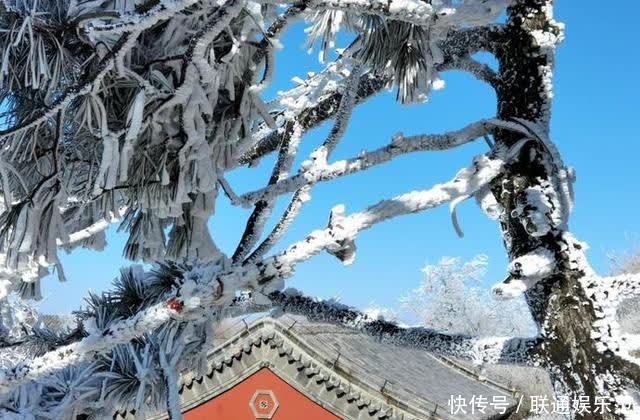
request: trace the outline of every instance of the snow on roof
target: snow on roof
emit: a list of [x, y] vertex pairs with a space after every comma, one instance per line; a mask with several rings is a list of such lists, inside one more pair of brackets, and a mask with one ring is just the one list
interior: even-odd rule
[[[486, 397], [491, 404], [493, 397], [503, 398], [511, 409], [515, 406], [517, 397], [513, 391], [488, 379], [481, 379], [454, 361], [441, 358], [424, 351], [381, 342], [372, 337], [341, 326], [308, 320], [304, 317], [286, 314], [275, 318], [269, 316], [231, 319], [223, 322], [217, 330], [205, 373], [185, 372], [181, 375], [181, 397], [184, 410], [197, 406], [227, 390], [262, 367], [267, 367], [305, 394], [313, 397], [338, 415], [355, 419], [425, 419], [429, 418], [450, 419], [478, 419], [501, 418], [492, 405], [482, 413], [466, 413], [463, 417], [451, 415], [449, 403], [451, 397], [460, 395], [468, 401], [475, 396]], [[167, 418], [164, 413], [159, 413], [151, 419]], [[123, 412], [121, 418], [134, 418]]]

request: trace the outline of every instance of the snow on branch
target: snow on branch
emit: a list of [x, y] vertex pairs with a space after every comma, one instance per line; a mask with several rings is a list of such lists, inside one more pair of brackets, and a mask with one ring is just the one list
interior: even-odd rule
[[328, 251], [347, 264], [352, 260], [355, 249], [353, 242], [358, 233], [390, 218], [422, 211], [441, 205], [458, 197], [472, 195], [499, 175], [504, 163], [513, 158], [520, 145], [506, 151], [497, 150], [494, 157], [477, 156], [470, 167], [462, 170], [451, 181], [437, 185], [428, 190], [413, 192], [380, 202], [350, 216], [343, 216], [343, 209], [340, 205], [334, 209], [327, 228], [313, 232], [281, 253], [254, 264], [228, 266], [228, 262], [223, 258], [214, 263], [173, 270], [174, 275], [180, 277], [171, 280], [166, 292], [159, 295], [156, 302], [142, 308], [132, 317], [113, 321], [101, 328], [95, 327], [89, 328], [88, 335], [77, 342], [62, 347], [38, 357], [0, 371], [0, 392], [5, 392], [16, 386], [44, 377], [71, 365], [90, 360], [98, 355], [108, 353], [115, 346], [126, 343], [151, 331], [156, 330], [169, 321], [186, 321], [197, 322], [231, 305], [236, 297], [236, 291], [251, 289], [267, 294], [281, 288], [280, 282], [292, 275], [295, 266], [324, 250]]
[[[347, 78], [338, 108], [335, 124], [322, 146], [311, 157], [318, 160], [314, 165], [324, 162], [344, 133], [355, 102], [356, 90], [359, 80], [360, 72], [357, 66]], [[264, 225], [271, 213], [277, 197], [273, 196], [256, 201], [254, 210], [251, 215], [239, 244], [231, 259], [235, 262], [240, 261], [246, 257], [258, 240], [263, 231]], [[283, 131], [283, 137], [277, 161], [267, 185], [273, 185], [287, 177], [303, 133], [302, 127], [297, 120], [293, 119], [287, 123]], [[294, 196], [290, 204], [274, 229], [269, 235], [249, 257], [253, 262], [267, 251], [286, 229], [291, 219], [296, 215], [304, 201], [308, 198], [308, 191], [301, 191]], [[323, 73], [335, 75], [339, 72], [336, 65], [328, 66]], [[309, 99], [306, 90], [301, 95], [304, 99], [307, 107]], [[342, 73], [337, 75], [342, 79]]]
[[110, 214], [109, 216], [97, 221], [86, 227], [70, 234], [67, 237], [64, 241], [58, 239], [58, 245], [63, 246], [69, 246], [85, 240], [105, 230], [115, 223], [119, 222], [128, 209], [125, 205], [117, 210], [115, 214]]
[[[443, 55], [443, 62], [436, 66], [437, 70], [450, 70], [456, 68], [455, 62], [461, 57], [469, 56], [478, 51], [493, 51], [493, 44], [500, 34], [500, 26], [484, 26], [475, 28], [453, 31], [447, 34], [440, 44]], [[337, 111], [342, 95], [339, 83], [332, 92], [328, 90], [314, 103], [307, 103], [300, 113], [284, 117], [279, 121], [282, 128], [293, 119], [297, 120], [304, 130], [310, 129], [333, 117]], [[238, 157], [239, 164], [251, 164], [277, 149], [282, 140], [283, 131], [262, 126], [256, 130], [252, 145]], [[377, 71], [364, 73], [360, 78], [356, 99], [357, 104], [380, 92], [391, 83], [393, 77], [383, 72]], [[291, 97], [299, 95], [300, 87], [296, 87], [281, 96], [286, 97]]]
[[[184, 211], [205, 193], [209, 199], [215, 196], [216, 176], [229, 154], [227, 141], [232, 143], [241, 129], [246, 131], [259, 116], [260, 99], [246, 96], [236, 115], [221, 120], [217, 101], [221, 87], [244, 90], [233, 84], [235, 72], [245, 70], [237, 61], [255, 54], [252, 46], [217, 57], [228, 48], [228, 41], [218, 36], [229, 29], [238, 32], [233, 39], [253, 36], [262, 33], [260, 18], [270, 19], [274, 14], [261, 15], [255, 6], [234, 0], [213, 8], [208, 2], [189, 1], [152, 2], [134, 11], [124, 6], [118, 11], [123, 20], [117, 20], [112, 13], [83, 13], [83, 22], [90, 22], [74, 42], [56, 32], [60, 26], [66, 28], [77, 12], [72, 5], [34, 4], [32, 12], [40, 16], [36, 21], [27, 15], [3, 16], [0, 25], [10, 27], [0, 41], [6, 48], [2, 57], [0, 84], [3, 105], [9, 106], [9, 128], [0, 132], [4, 139], [1, 174], [5, 197], [13, 198], [2, 215], [1, 243], [12, 269], [19, 270], [26, 259], [46, 262], [46, 268], [58, 263], [57, 248], [75, 242], [86, 242], [105, 228], [110, 207], [126, 203], [129, 208], [124, 226], [131, 231], [127, 255], [134, 258], [160, 258], [166, 250], [177, 253], [209, 244], [208, 232], [198, 232], [194, 235], [178, 235], [198, 224], [213, 212], [195, 218]], [[62, 213], [79, 202], [87, 209], [80, 224], [61, 222]], [[39, 71], [48, 84], [21, 83], [20, 71], [29, 74]], [[159, 230], [148, 226], [167, 226], [170, 220], [174, 222], [169, 245]], [[19, 47], [26, 47], [40, 50], [25, 60]], [[116, 27], [96, 29], [99, 22], [114, 19]], [[66, 60], [71, 51], [80, 53], [78, 61]], [[246, 5], [254, 14], [239, 17]], [[174, 51], [180, 56], [167, 57], [166, 51]], [[231, 24], [235, 19], [243, 22], [237, 28]], [[196, 32], [194, 37], [183, 38], [182, 34]], [[100, 7], [95, 4], [83, 4], [82, 8]], [[183, 247], [185, 241], [199, 245]], [[48, 10], [59, 6], [70, 10]], [[15, 31], [16, 24], [27, 29]], [[191, 13], [178, 13], [188, 7]]]
[[110, 52], [101, 62], [97, 70], [89, 77], [87, 77], [88, 81], [80, 85], [69, 87], [53, 104], [38, 112], [32, 117], [16, 126], [0, 130], [0, 138], [16, 135], [33, 128], [37, 128], [40, 124], [45, 124], [72, 103], [75, 99], [88, 94], [97, 88], [107, 74], [114, 68], [116, 61], [121, 59], [135, 46], [137, 38], [141, 33], [138, 31], [124, 33], [112, 48]]
[[499, 76], [489, 65], [480, 62], [470, 57], [465, 57], [454, 60], [450, 65], [451, 69], [459, 70], [468, 72], [477, 79], [486, 83], [494, 89], [498, 88], [500, 83]]
[[384, 342], [405, 347], [416, 348], [442, 356], [471, 360], [476, 364], [491, 363], [516, 363], [526, 365], [532, 363], [531, 356], [539, 343], [539, 339], [534, 339], [511, 337], [486, 337], [482, 338], [456, 334], [449, 334], [422, 327], [403, 327], [380, 318], [374, 319], [356, 309], [334, 301], [320, 300], [304, 296], [291, 289], [284, 292], [274, 291], [268, 296], [277, 307], [275, 314], [282, 312], [302, 315], [312, 320], [334, 323], [350, 328], [371, 336]]
[[636, 365], [640, 365], [640, 360], [637, 356], [637, 352], [640, 347], [640, 339], [637, 335], [623, 333], [617, 315], [617, 311], [621, 303], [626, 300], [640, 297], [640, 274], [624, 274], [612, 277], [598, 277], [593, 273], [580, 280], [585, 292], [593, 305], [597, 320], [593, 324], [592, 339], [596, 340], [598, 350], [604, 353], [609, 351]]
[[[271, 214], [275, 201], [272, 196], [267, 199], [258, 201], [255, 206], [254, 210], [249, 218], [242, 236], [232, 258], [235, 263], [243, 260], [257, 242], [264, 229], [264, 225]], [[273, 185], [288, 175], [290, 169], [297, 151], [302, 135], [302, 129], [298, 124], [294, 123], [286, 128], [287, 133], [281, 146], [276, 163], [272, 171], [268, 184]]]
[[[125, 253], [128, 258], [150, 260], [216, 248], [207, 230], [192, 232], [214, 213], [212, 208], [194, 218], [196, 200], [215, 198], [219, 185], [229, 186], [219, 180], [225, 170], [235, 167], [254, 151], [256, 158], [279, 147], [291, 123], [306, 130], [335, 115], [345, 97], [353, 106], [393, 82], [384, 68], [370, 68], [358, 79], [346, 76], [361, 59], [348, 53], [335, 65], [313, 78], [312, 84], [294, 89], [272, 109], [256, 95], [267, 83], [274, 40], [290, 21], [309, 9], [308, 3], [295, 4], [282, 14], [256, 3], [232, 0], [227, 2], [163, 0], [136, 9], [124, 4], [107, 11], [95, 4], [38, 3], [19, 5], [19, 13], [3, 16], [2, 24], [6, 31], [0, 84], [10, 99], [10, 128], [0, 131], [6, 140], [1, 175], [6, 203], [1, 236], [10, 240], [6, 250], [13, 280], [21, 271], [29, 281], [41, 278], [54, 264], [62, 272], [57, 256], [58, 248], [77, 243], [98, 245], [104, 242], [99, 235], [117, 206], [128, 205], [122, 228], [130, 233]], [[444, 62], [488, 47], [492, 28], [465, 25], [436, 40]], [[308, 193], [307, 185], [297, 195], [272, 236], [251, 259], [256, 260], [284, 230]], [[81, 224], [63, 218], [63, 212], [81, 202], [84, 209]], [[339, 118], [333, 138], [340, 138], [348, 120]], [[47, 219], [41, 233], [31, 229], [39, 219]], [[81, 28], [76, 39], [65, 32], [68, 27]], [[290, 99], [303, 104], [293, 112], [286, 102]], [[266, 68], [261, 82], [257, 74], [263, 62]], [[467, 5], [456, 3], [458, 17]], [[250, 251], [258, 235], [251, 234], [252, 242], [244, 254]], [[432, 7], [440, 11], [446, 4], [435, 2]], [[31, 264], [35, 261], [46, 261], [46, 265]]]
[[512, 299], [521, 296], [523, 293], [532, 288], [540, 281], [553, 275], [557, 269], [557, 262], [554, 254], [548, 248], [540, 247], [511, 261], [508, 268], [508, 275], [506, 279], [492, 288], [492, 292], [495, 297], [501, 299]]
[[142, 31], [170, 18], [174, 15], [197, 3], [198, 0], [175, 0], [173, 1], [160, 1], [148, 10], [143, 13], [129, 13], [117, 16], [114, 23], [108, 24], [101, 24], [90, 21], [86, 22], [87, 29], [90, 37], [93, 33], [110, 34], [118, 34], [135, 29], [137, 31]]
[[[335, 122], [327, 137], [320, 147], [315, 150], [310, 156], [309, 160], [303, 162], [303, 166], [308, 167], [312, 169], [318, 167], [325, 166], [327, 160], [343, 136], [349, 122], [353, 108], [355, 104], [357, 86], [360, 79], [360, 67], [355, 67], [348, 77], [348, 81], [341, 99]], [[295, 191], [290, 203], [281, 217], [265, 240], [261, 243], [247, 259], [248, 262], [256, 261], [260, 258], [273, 247], [282, 236], [299, 212], [303, 204], [310, 199], [310, 186], [305, 185]], [[277, 196], [272, 196], [267, 199], [274, 202]], [[283, 179], [279, 179], [273, 186]]]
[[393, 77], [393, 83], [398, 86], [397, 99], [402, 103], [417, 103], [426, 100], [430, 92], [439, 82], [438, 67], [445, 63], [447, 57], [440, 45], [451, 31], [472, 27], [485, 26], [495, 21], [498, 15], [507, 5], [507, 1], [460, 2], [446, 1], [426, 2], [410, 0], [373, 1], [361, 0], [319, 0], [311, 3], [315, 9], [319, 9], [311, 19], [313, 26], [308, 29], [312, 44], [315, 39], [322, 39], [320, 58], [323, 62], [327, 48], [332, 47], [336, 35], [343, 26], [349, 29], [353, 28], [358, 35], [355, 41], [347, 48], [346, 52], [361, 60], [367, 66], [384, 70]]
[[473, 123], [459, 130], [437, 135], [419, 135], [406, 137], [401, 134], [394, 136], [389, 144], [371, 152], [366, 152], [352, 158], [335, 162], [331, 164], [315, 165], [305, 168], [303, 167], [298, 174], [258, 190], [241, 195], [235, 200], [236, 204], [248, 206], [258, 201], [292, 192], [304, 186], [331, 180], [365, 170], [377, 165], [385, 163], [400, 155], [422, 151], [441, 151], [457, 147], [500, 129], [511, 129], [522, 134], [526, 134], [517, 125], [512, 123], [493, 119], [488, 119]]
[[[314, 1], [293, 5], [283, 15], [266, 2], [199, 0], [159, 0], [136, 6], [122, 1], [106, 11], [100, 3], [35, 2], [20, 5], [19, 13], [0, 16], [3, 52], [0, 73], [1, 101], [7, 99], [10, 126], [0, 132], [3, 142], [1, 177], [7, 209], [3, 209], [1, 234], [12, 270], [0, 282], [2, 291], [42, 275], [40, 261], [57, 265], [57, 248], [97, 242], [114, 216], [123, 216], [122, 229], [130, 231], [125, 253], [130, 259], [190, 261], [181, 265], [168, 263], [158, 272], [124, 271], [113, 293], [89, 297], [89, 308], [81, 312], [78, 328], [67, 334], [49, 334], [45, 351], [0, 371], [0, 393], [21, 392], [46, 385], [59, 391], [60, 399], [49, 399], [38, 409], [64, 416], [76, 414], [81, 402], [71, 400], [77, 389], [95, 406], [127, 401], [136, 406], [161, 402], [177, 417], [175, 370], [183, 357], [196, 357], [192, 347], [204, 347], [203, 341], [171, 344], [186, 329], [194, 330], [234, 304], [237, 291], [252, 290], [265, 295], [280, 288], [299, 263], [325, 250], [347, 265], [354, 258], [356, 234], [388, 219], [425, 210], [485, 191], [516, 152], [495, 147], [445, 183], [385, 200], [348, 216], [340, 205], [333, 209], [327, 225], [268, 259], [264, 257], [298, 211], [314, 183], [359, 171], [412, 151], [445, 149], [471, 140], [509, 124], [492, 120], [443, 136], [396, 137], [388, 147], [330, 165], [326, 161], [347, 127], [352, 107], [387, 86], [398, 85], [401, 102], [423, 100], [439, 70], [449, 68], [455, 59], [489, 48], [492, 23], [502, 2], [440, 1]], [[224, 178], [224, 172], [279, 148], [280, 156], [272, 174], [271, 187], [287, 180], [300, 140], [305, 131], [334, 116], [337, 120], [328, 138], [304, 166], [304, 183], [291, 182], [286, 191], [297, 191], [289, 207], [270, 236], [248, 259], [278, 193], [265, 194], [250, 203], [257, 205], [234, 259], [229, 260], [217, 249], [206, 227], [220, 187], [236, 202], [237, 197]], [[369, 44], [356, 43], [339, 60], [268, 105], [258, 95], [270, 82], [276, 38], [290, 21], [308, 10], [322, 17], [324, 11], [354, 14], [353, 29], [368, 36]], [[368, 17], [390, 19], [399, 48], [376, 49], [388, 33], [383, 24], [364, 32]], [[504, 351], [504, 339], [489, 343], [473, 343], [484, 359]], [[135, 379], [137, 385], [113, 393], [105, 384], [120, 374]], [[147, 391], [159, 384], [167, 385], [166, 401]], [[367, 59], [369, 46], [378, 52]], [[411, 45], [420, 41], [420, 53]]]
[[[237, 158], [237, 164], [250, 164], [258, 160], [262, 157], [278, 149], [286, 133], [283, 128], [290, 124], [295, 123], [299, 124], [305, 131], [317, 126], [326, 120], [334, 117], [339, 107], [343, 93], [344, 83], [326, 83], [322, 76], [326, 76], [326, 71], [320, 75], [316, 75], [309, 80], [303, 82], [298, 86], [280, 95], [279, 103], [284, 103], [284, 108], [290, 112], [283, 112], [281, 117], [277, 118], [278, 128], [274, 129], [264, 124], [254, 131], [250, 144]], [[359, 103], [378, 93], [389, 83], [389, 79], [382, 74], [375, 72], [368, 72], [360, 77], [356, 95], [356, 103]], [[322, 85], [322, 92], [313, 91], [317, 85]], [[297, 106], [290, 106], [299, 99], [301, 103]], [[334, 66], [329, 65], [328, 69]]]
[[472, 167], [466, 168], [460, 171], [453, 180], [443, 184], [439, 184], [428, 190], [410, 192], [388, 200], [384, 200], [372, 206], [361, 212], [350, 215], [343, 224], [346, 236], [352, 235], [382, 221], [401, 215], [414, 213], [432, 208], [451, 201], [459, 197], [470, 196], [487, 185], [492, 180], [500, 174], [504, 161], [500, 159], [492, 159], [485, 156], [475, 157]]
[[448, 0], [440, 0], [428, 2], [417, 0], [312, 0], [310, 8], [338, 10], [363, 14], [370, 14], [393, 20], [409, 23], [419, 26], [427, 26], [445, 31], [452, 28], [480, 26], [494, 22], [501, 12], [505, 9], [509, 2], [505, 0], [476, 1], [470, 0], [459, 2]]

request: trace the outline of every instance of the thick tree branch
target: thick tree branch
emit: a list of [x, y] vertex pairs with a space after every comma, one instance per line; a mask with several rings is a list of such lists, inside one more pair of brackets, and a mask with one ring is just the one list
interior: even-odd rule
[[469, 73], [477, 79], [486, 83], [494, 89], [499, 89], [500, 77], [497, 72], [492, 69], [489, 65], [480, 62], [470, 57], [464, 57], [453, 61], [451, 65], [450, 69], [461, 70]]

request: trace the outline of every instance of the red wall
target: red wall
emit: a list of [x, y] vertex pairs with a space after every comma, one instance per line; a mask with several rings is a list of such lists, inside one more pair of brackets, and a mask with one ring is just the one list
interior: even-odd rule
[[[250, 420], [270, 418], [274, 420], [339, 420], [340, 418], [328, 411], [305, 396], [276, 375], [267, 368], [263, 368], [229, 390], [197, 407], [187, 411], [184, 415], [184, 420]], [[272, 391], [278, 403], [278, 407], [272, 417], [256, 417], [250, 406], [251, 401], [257, 391], [268, 391]], [[254, 402], [257, 412], [264, 415], [268, 414], [274, 406], [273, 401], [268, 393], [260, 393]]]

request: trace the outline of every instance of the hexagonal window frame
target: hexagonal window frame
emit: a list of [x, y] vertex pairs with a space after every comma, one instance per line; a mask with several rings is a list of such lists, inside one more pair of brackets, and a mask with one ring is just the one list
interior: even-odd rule
[[[279, 407], [279, 402], [276, 397], [273, 391], [269, 390], [256, 390], [249, 402], [250, 408], [255, 418], [255, 419], [266, 420], [272, 419], [276, 412]], [[255, 404], [259, 396], [263, 396], [261, 395], [265, 395], [270, 397], [273, 403], [273, 407], [269, 413], [259, 413], [256, 408]]]

